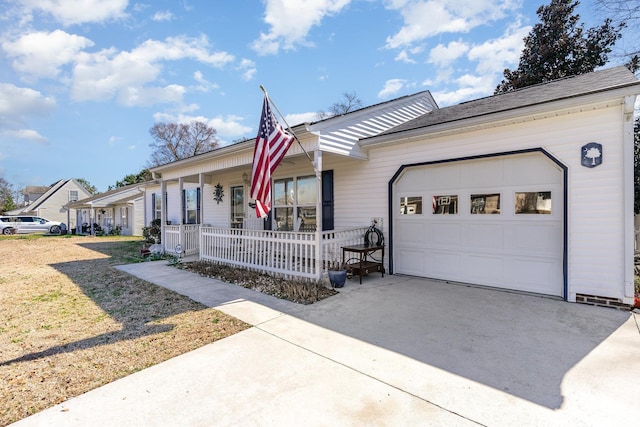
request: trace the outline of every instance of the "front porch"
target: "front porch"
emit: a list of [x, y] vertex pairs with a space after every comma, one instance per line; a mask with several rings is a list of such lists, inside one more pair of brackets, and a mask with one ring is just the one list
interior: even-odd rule
[[198, 255], [199, 260], [217, 262], [290, 278], [303, 278], [313, 280], [320, 280], [327, 265], [332, 262], [340, 262], [342, 257], [341, 246], [362, 243], [368, 227], [361, 227], [344, 230], [323, 231], [323, 233], [243, 229], [239, 228], [223, 228], [189, 224], [185, 225], [164, 225], [164, 248], [167, 253], [180, 253], [184, 256]]

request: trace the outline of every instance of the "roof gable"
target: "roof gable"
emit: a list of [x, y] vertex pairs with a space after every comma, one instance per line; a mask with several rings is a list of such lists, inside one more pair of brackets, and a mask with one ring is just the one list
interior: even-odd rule
[[425, 91], [406, 96], [359, 110], [343, 115], [334, 117], [312, 124], [308, 126], [309, 131], [317, 135], [319, 148], [323, 151], [352, 156], [366, 158], [366, 153], [362, 152], [358, 144], [358, 140], [374, 136], [424, 115], [438, 108], [436, 103], [429, 91]]
[[118, 204], [126, 203], [131, 200], [135, 200], [143, 195], [143, 189], [149, 182], [131, 184], [91, 196], [68, 204], [67, 207], [75, 209], [106, 207], [112, 206]]

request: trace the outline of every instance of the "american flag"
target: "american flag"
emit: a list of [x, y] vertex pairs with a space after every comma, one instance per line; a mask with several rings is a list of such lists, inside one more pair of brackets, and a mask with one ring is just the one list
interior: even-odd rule
[[256, 139], [253, 163], [250, 197], [256, 199], [256, 217], [261, 218], [266, 217], [271, 209], [271, 176], [293, 142], [294, 137], [285, 131], [279, 123], [273, 114], [266, 95], [265, 94], [258, 134]]

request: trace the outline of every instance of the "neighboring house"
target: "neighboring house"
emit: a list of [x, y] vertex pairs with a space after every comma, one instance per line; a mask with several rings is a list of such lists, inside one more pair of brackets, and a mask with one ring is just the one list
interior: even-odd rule
[[[438, 109], [428, 93], [417, 94], [322, 121], [294, 127], [294, 131], [319, 168], [319, 180], [304, 152], [294, 143], [272, 178], [273, 211], [269, 221], [256, 222], [247, 206], [254, 140], [247, 141], [151, 169], [162, 177], [159, 183], [146, 186], [146, 219], [157, 217], [163, 221], [163, 243], [169, 252], [177, 246], [186, 253], [199, 253], [200, 259], [218, 261], [287, 275], [320, 278], [327, 259], [340, 257], [340, 246], [362, 241], [366, 228], [375, 217], [385, 236], [387, 272], [543, 294], [574, 301], [619, 305], [633, 303], [634, 226], [633, 221], [633, 121], [635, 99], [640, 92], [640, 82], [625, 67], [617, 67]], [[322, 224], [318, 231], [301, 231], [303, 226]]]
[[23, 201], [21, 205], [24, 207], [30, 204], [35, 201], [44, 194], [45, 194], [50, 187], [44, 186], [28, 186], [23, 189], [19, 192], [23, 195]]
[[144, 184], [132, 184], [82, 199], [68, 204], [68, 208], [75, 211], [75, 223], [80, 225], [79, 229], [75, 229], [75, 233], [95, 234], [97, 226], [105, 233], [110, 233], [115, 228], [119, 229], [119, 234], [124, 235], [142, 236], [142, 229], [144, 225]]
[[86, 188], [74, 179], [68, 179], [59, 181], [48, 187], [27, 187], [21, 192], [25, 197], [25, 204], [21, 207], [5, 213], [8, 215], [31, 215], [43, 217], [51, 220], [65, 223], [70, 229], [76, 226], [75, 219], [70, 216], [68, 208], [65, 207], [69, 202], [90, 196], [91, 194]]

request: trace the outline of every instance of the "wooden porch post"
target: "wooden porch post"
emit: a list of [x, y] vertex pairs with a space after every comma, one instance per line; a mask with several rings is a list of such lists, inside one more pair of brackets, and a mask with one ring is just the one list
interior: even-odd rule
[[319, 149], [314, 152], [314, 162], [317, 184], [316, 218], [316, 258], [316, 280], [322, 280], [323, 272], [322, 265], [323, 267], [322, 240], [322, 223], [323, 225], [322, 215], [322, 151]]
[[166, 241], [166, 235], [165, 230], [167, 218], [167, 199], [166, 201], [167, 195], [167, 189], [166, 182], [163, 178], [161, 181], [161, 241], [163, 246]]
[[[184, 236], [185, 220], [186, 200], [184, 196], [184, 180], [181, 176], [178, 181], [179, 183], [179, 193], [181, 201], [180, 223], [179, 226], [179, 239], [178, 243], [184, 247]], [[171, 248], [172, 251], [175, 248]]]
[[199, 173], [199, 179], [200, 199], [200, 212], [199, 221], [198, 225], [200, 226], [203, 222], [204, 216], [204, 205], [203, 201], [204, 197], [204, 187], [203, 189], [204, 181], [204, 175], [203, 173]]

